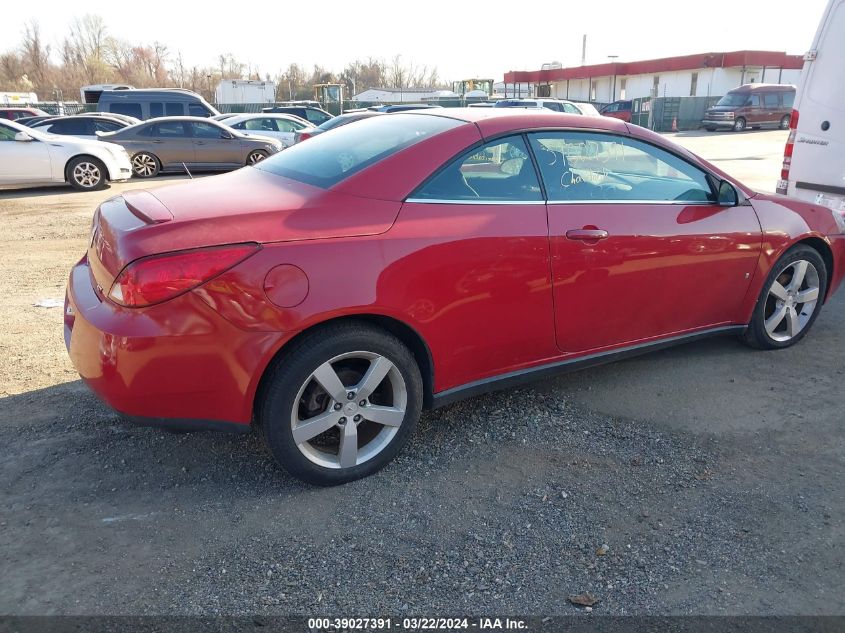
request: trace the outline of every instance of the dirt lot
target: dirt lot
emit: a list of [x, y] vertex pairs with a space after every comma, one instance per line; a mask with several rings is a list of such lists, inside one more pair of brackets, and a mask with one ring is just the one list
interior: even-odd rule
[[[843, 381], [845, 377], [845, 293], [828, 303], [809, 337], [794, 349], [775, 353], [753, 352], [732, 339], [710, 340], [464, 402], [423, 416], [418, 437], [392, 466], [368, 480], [329, 490], [306, 487], [276, 469], [256, 437], [207, 433], [179, 435], [124, 424], [94, 399], [77, 379], [63, 348], [61, 308], [35, 307], [43, 299], [61, 300], [67, 272], [84, 250], [93, 208], [104, 197], [139, 184], [133, 183], [86, 195], [61, 188], [0, 193], [0, 297], [0, 348], [6, 361], [0, 388], [0, 613], [135, 614], [168, 613], [269, 613], [332, 614], [572, 613], [567, 596], [589, 590], [599, 598], [596, 613], [845, 614], [843, 594]], [[679, 135], [675, 138], [759, 187], [771, 190], [777, 177], [784, 132]]]

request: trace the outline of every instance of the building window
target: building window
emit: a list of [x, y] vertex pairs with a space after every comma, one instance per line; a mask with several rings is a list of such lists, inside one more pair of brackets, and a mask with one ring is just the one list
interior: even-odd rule
[[660, 76], [656, 74], [653, 78], [653, 87], [652, 89], [653, 97], [658, 97], [659, 95], [659, 84]]
[[696, 96], [697, 89], [698, 73], [694, 71], [691, 75], [690, 96]]
[[590, 101], [596, 101], [597, 89], [597, 81], [591, 81]]
[[625, 101], [626, 97], [626, 86], [627, 80], [624, 78], [620, 80], [620, 99]]

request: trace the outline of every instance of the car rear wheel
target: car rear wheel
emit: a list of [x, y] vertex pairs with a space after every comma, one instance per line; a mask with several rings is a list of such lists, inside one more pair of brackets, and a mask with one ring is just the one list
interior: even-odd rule
[[410, 351], [393, 335], [365, 324], [347, 323], [324, 328], [306, 336], [287, 352], [266, 380], [263, 396], [258, 408], [260, 424], [265, 441], [278, 464], [298, 478], [319, 485], [341, 484], [373, 474], [391, 461], [413, 435], [422, 407], [422, 381], [419, 369]]
[[784, 115], [781, 119], [779, 124], [779, 128], [782, 129], [787, 129], [789, 128], [790, 120], [791, 120], [790, 115]]
[[820, 311], [827, 288], [827, 275], [825, 263], [817, 251], [807, 245], [799, 245], [789, 250], [776, 264], [768, 275], [744, 338], [749, 345], [759, 349], [779, 349], [793, 345], [806, 335]]
[[716, 131], [716, 127], [706, 127], [705, 129], [710, 132], [714, 132]]
[[248, 154], [246, 162], [247, 166], [256, 164], [260, 162], [266, 158], [268, 154], [266, 152], [259, 150], [254, 150]]
[[102, 189], [106, 186], [108, 175], [105, 165], [98, 159], [88, 156], [81, 156], [73, 159], [68, 163], [66, 170], [66, 177], [69, 184], [77, 190], [89, 191]]
[[740, 117], [735, 120], [733, 128], [734, 131], [739, 132], [746, 130], [746, 119]]
[[158, 159], [155, 155], [144, 152], [139, 152], [132, 157], [132, 167], [134, 175], [141, 178], [148, 178], [155, 177], [160, 172], [160, 163]]

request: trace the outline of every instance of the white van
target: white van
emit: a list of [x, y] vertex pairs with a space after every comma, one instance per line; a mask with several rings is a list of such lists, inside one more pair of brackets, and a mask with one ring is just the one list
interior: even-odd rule
[[805, 56], [805, 60], [790, 122], [790, 132], [784, 153], [783, 166], [777, 192], [818, 204], [840, 211], [845, 211], [845, 82], [842, 77], [845, 66], [845, 0], [830, 0], [824, 13], [810, 51]]

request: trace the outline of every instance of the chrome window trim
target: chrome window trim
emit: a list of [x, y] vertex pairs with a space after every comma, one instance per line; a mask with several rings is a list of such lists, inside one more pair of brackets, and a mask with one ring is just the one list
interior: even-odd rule
[[408, 203], [431, 204], [449, 204], [474, 205], [546, 205], [546, 200], [528, 200], [524, 201], [504, 200], [484, 200], [476, 199], [464, 200], [434, 199], [408, 198], [403, 202]]
[[595, 204], [630, 205], [630, 204], [639, 205], [672, 205], [695, 206], [726, 206], [710, 201], [702, 201], [698, 200], [694, 201], [662, 200], [627, 200], [623, 199], [617, 200], [594, 200], [576, 200], [562, 201], [550, 200], [547, 204], [552, 205]]
[[561, 205], [604, 204], [617, 205], [624, 204], [647, 205], [707, 206], [721, 206], [717, 202], [703, 201], [632, 200], [592, 200], [548, 201], [542, 200], [520, 201], [482, 200], [460, 200], [408, 198], [404, 203], [431, 204], [485, 205]]

